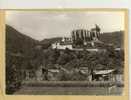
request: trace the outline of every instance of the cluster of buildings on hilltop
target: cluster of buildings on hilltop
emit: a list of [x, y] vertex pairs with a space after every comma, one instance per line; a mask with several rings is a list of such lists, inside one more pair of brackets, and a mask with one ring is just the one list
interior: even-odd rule
[[56, 42], [52, 44], [52, 48], [54, 49], [58, 48], [56, 49], [64, 49], [68, 48], [69, 49], [73, 49], [75, 45], [76, 46], [88, 46], [89, 45], [94, 46], [94, 41], [98, 41], [100, 36], [100, 29], [98, 25], [96, 25], [94, 29], [93, 27], [90, 31], [85, 29], [77, 29], [72, 31], [71, 33], [71, 37], [62, 37], [64, 38], [60, 41]]

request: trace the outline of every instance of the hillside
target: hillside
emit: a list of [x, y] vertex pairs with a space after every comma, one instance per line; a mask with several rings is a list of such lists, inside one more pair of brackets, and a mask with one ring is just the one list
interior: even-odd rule
[[107, 44], [112, 44], [116, 47], [118, 48], [119, 47], [123, 48], [123, 44], [124, 46], [123, 41], [124, 31], [118, 31], [110, 33], [105, 33], [101, 34], [100, 39], [102, 41]]
[[6, 51], [9, 52], [18, 53], [19, 52], [25, 54], [30, 52], [33, 47], [37, 44], [38, 44], [38, 41], [35, 40], [31, 38], [30, 37], [23, 34], [18, 31], [14, 28], [8, 25], [6, 25]]

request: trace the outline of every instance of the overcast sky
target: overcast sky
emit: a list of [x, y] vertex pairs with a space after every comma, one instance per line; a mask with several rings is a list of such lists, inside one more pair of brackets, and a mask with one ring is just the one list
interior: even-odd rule
[[66, 36], [70, 36], [71, 31], [74, 29], [79, 29], [77, 28], [83, 29], [87, 29], [89, 30], [94, 27], [94, 24], [98, 24], [100, 27], [102, 32], [110, 32], [115, 31], [124, 30], [124, 13], [119, 11], [120, 12], [112, 12], [94, 11], [90, 12], [85, 11], [81, 12], [77, 11], [73, 12], [64, 12], [48, 11], [7, 11], [6, 14], [6, 24], [13, 26], [16, 29], [22, 33], [27, 35], [35, 39], [40, 40], [41, 40], [45, 38], [57, 37]]

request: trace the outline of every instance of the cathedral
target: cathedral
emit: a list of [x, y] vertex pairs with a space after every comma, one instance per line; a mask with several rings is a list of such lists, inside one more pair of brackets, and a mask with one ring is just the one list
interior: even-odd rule
[[96, 25], [96, 27], [91, 29], [90, 31], [85, 29], [81, 29], [73, 30], [71, 34], [72, 38], [72, 42], [77, 45], [77, 44], [80, 45], [78, 44], [83, 44], [87, 45], [85, 44], [92, 41], [95, 41], [99, 40], [100, 34], [100, 29], [98, 25]]

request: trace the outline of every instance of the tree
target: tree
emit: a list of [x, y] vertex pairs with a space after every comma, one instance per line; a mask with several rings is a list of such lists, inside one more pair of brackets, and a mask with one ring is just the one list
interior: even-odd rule
[[60, 54], [59, 50], [55, 49], [50, 51], [50, 55], [48, 59], [49, 63], [52, 64], [56, 64], [58, 59], [60, 55]]
[[58, 64], [63, 65], [64, 65], [73, 59], [74, 57], [70, 51], [71, 50], [65, 49], [67, 50], [60, 54], [60, 55], [57, 61]]
[[16, 90], [20, 88], [22, 80], [24, 79], [22, 79], [21, 70], [21, 63], [23, 59], [22, 57], [12, 56], [8, 54], [6, 54], [6, 59], [7, 57], [6, 62], [6, 93], [9, 94], [13, 94]]

